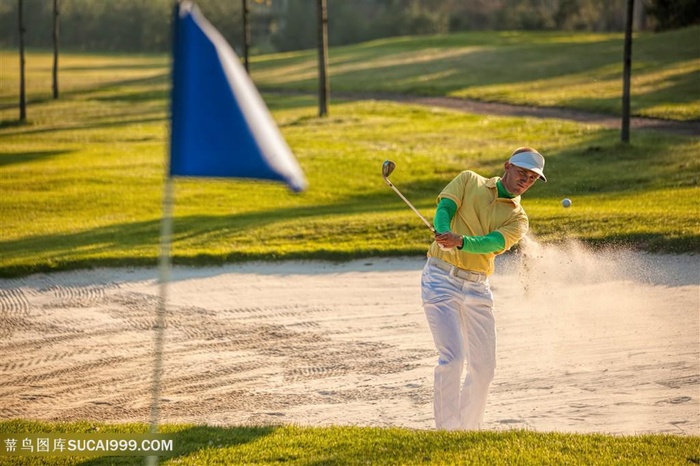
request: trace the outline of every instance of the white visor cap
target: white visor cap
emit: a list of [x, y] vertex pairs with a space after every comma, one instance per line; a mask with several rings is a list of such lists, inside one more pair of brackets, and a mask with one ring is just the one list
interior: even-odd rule
[[536, 152], [528, 151], [526, 152], [521, 152], [514, 155], [510, 158], [509, 162], [514, 165], [531, 171], [539, 175], [540, 179], [544, 182], [547, 181], [543, 171], [545, 163], [544, 157]]

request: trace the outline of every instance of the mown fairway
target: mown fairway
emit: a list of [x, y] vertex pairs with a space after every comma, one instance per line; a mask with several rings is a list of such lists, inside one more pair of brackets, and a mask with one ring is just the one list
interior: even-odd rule
[[[617, 131], [563, 121], [466, 115], [455, 111], [371, 101], [333, 102], [330, 118], [318, 119], [315, 97], [265, 94], [269, 107], [310, 180], [309, 191], [293, 196], [281, 185], [247, 181], [178, 180], [176, 190], [174, 262], [202, 264], [253, 259], [325, 258], [342, 259], [378, 255], [422, 255], [431, 240], [424, 226], [381, 179], [380, 166], [386, 158], [398, 162], [392, 181], [430, 218], [438, 191], [459, 171], [472, 168], [488, 176], [501, 175], [503, 161], [514, 148], [527, 143], [546, 154], [549, 183], [533, 187], [524, 200], [534, 236], [546, 242], [574, 238], [601, 245], [618, 244], [650, 250], [699, 251], [698, 190], [700, 141], [696, 138], [668, 136], [653, 132], [633, 133], [631, 146], [620, 145]], [[168, 58], [160, 56], [126, 56], [63, 54], [61, 61], [62, 98], [50, 100], [51, 56], [46, 53], [31, 53], [28, 57], [28, 124], [17, 125], [16, 90], [12, 84], [0, 90], [0, 211], [3, 222], [0, 239], [0, 274], [8, 276], [46, 270], [112, 265], [154, 265], [157, 253], [167, 135]], [[333, 51], [333, 87], [349, 91], [367, 91], [367, 80], [379, 86], [394, 81], [394, 90], [428, 93], [437, 80], [402, 88], [403, 78], [392, 75], [394, 68], [422, 74], [426, 66], [440, 67], [457, 42], [468, 39], [489, 44], [482, 53], [504, 53], [514, 47], [530, 47], [528, 64], [572, 59], [582, 67], [601, 53], [570, 57], [571, 51], [551, 49], [552, 44], [582, 43], [591, 48], [617, 47], [620, 38], [594, 35], [528, 34], [516, 40], [503, 33], [424, 39], [398, 39]], [[667, 103], [691, 109], [698, 97], [683, 86], [663, 86], [672, 58], [686, 53], [678, 42], [698, 28], [663, 35], [648, 35], [639, 40], [656, 58], [645, 63], [644, 73], [668, 94]], [[311, 88], [311, 82], [294, 81], [290, 67], [296, 61], [312, 61], [312, 52], [256, 58], [254, 76], [265, 86]], [[578, 71], [562, 69], [560, 79], [569, 78], [567, 102], [583, 102]], [[16, 83], [16, 54], [1, 52], [3, 83]], [[364, 64], [362, 81], [342, 71], [340, 59]], [[523, 76], [512, 88], [530, 83], [528, 71], [513, 60], [510, 76]], [[482, 73], [483, 86], [496, 86], [500, 75]], [[575, 204], [565, 211], [558, 202], [568, 196]], [[477, 89], [466, 72], [462, 89]], [[396, 52], [406, 57], [403, 66], [395, 62]], [[687, 78], [697, 75], [697, 59]], [[386, 67], [371, 66], [384, 60]]]

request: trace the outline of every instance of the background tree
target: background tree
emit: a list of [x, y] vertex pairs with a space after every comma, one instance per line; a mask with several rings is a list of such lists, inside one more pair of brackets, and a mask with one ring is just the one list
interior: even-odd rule
[[248, 0], [242, 0], [242, 8], [243, 30], [243, 36], [242, 34], [243, 42], [243, 51], [244, 65], [245, 69], [248, 73], [250, 72], [249, 65], [249, 57], [250, 35], [250, 25], [248, 19], [249, 12], [248, 5]]
[[25, 27], [24, 29], [23, 6], [23, 0], [18, 0], [18, 19], [19, 41], [20, 69], [20, 85], [19, 108], [20, 112], [19, 119], [21, 122], [26, 121], [26, 105], [25, 82], [25, 64], [24, 41]]
[[626, 29], [625, 29], [624, 52], [623, 81], [622, 110], [622, 118], [621, 141], [625, 143], [629, 143], [630, 137], [630, 102], [631, 98], [630, 94], [631, 82], [631, 65], [632, 43], [632, 25], [634, 20], [633, 13], [635, 0], [627, 0]]
[[330, 97], [330, 89], [328, 69], [328, 30], [327, 5], [326, 0], [317, 0], [318, 42], [319, 74], [319, 116], [327, 116]]
[[58, 99], [59, 95], [58, 80], [58, 70], [59, 48], [59, 0], [53, 0], [53, 58], [52, 81], [52, 90], [54, 99]]
[[658, 31], [678, 28], [700, 23], [700, 1], [696, 0], [651, 0], [647, 12], [656, 19], [656, 25], [655, 29]]

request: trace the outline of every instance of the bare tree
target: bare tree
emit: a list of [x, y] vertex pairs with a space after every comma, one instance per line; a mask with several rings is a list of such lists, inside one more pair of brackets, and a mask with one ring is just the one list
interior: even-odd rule
[[243, 29], [243, 47], [244, 63], [245, 69], [249, 74], [249, 50], [251, 35], [248, 14], [249, 16], [248, 0], [242, 0], [242, 7]]
[[20, 113], [19, 120], [23, 122], [26, 120], [26, 105], [25, 82], [25, 64], [24, 41], [25, 27], [24, 29], [23, 6], [23, 0], [18, 0], [18, 11], [19, 33], [20, 64], [20, 99], [19, 103], [20, 109]]
[[634, 0], [627, 0], [627, 9], [625, 29], [624, 50], [623, 88], [622, 103], [622, 117], [621, 140], [624, 143], [629, 143], [630, 137], [630, 106], [631, 68], [632, 30], [634, 6]]
[[58, 99], [59, 95], [58, 80], [58, 69], [59, 47], [59, 0], [53, 0], [53, 52], [54, 50], [53, 59], [52, 88], [54, 99]]
[[328, 70], [328, 41], [327, 18], [327, 5], [326, 0], [317, 0], [318, 26], [318, 47], [319, 69], [319, 116], [327, 116], [330, 97], [330, 90]]

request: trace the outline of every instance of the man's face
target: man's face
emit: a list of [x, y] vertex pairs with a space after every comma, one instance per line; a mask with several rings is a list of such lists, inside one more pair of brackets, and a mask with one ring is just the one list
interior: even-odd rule
[[521, 195], [525, 192], [536, 182], [539, 177], [538, 174], [526, 169], [516, 166], [509, 162], [505, 162], [505, 172], [502, 178], [502, 182], [505, 188], [512, 194], [517, 196]]

